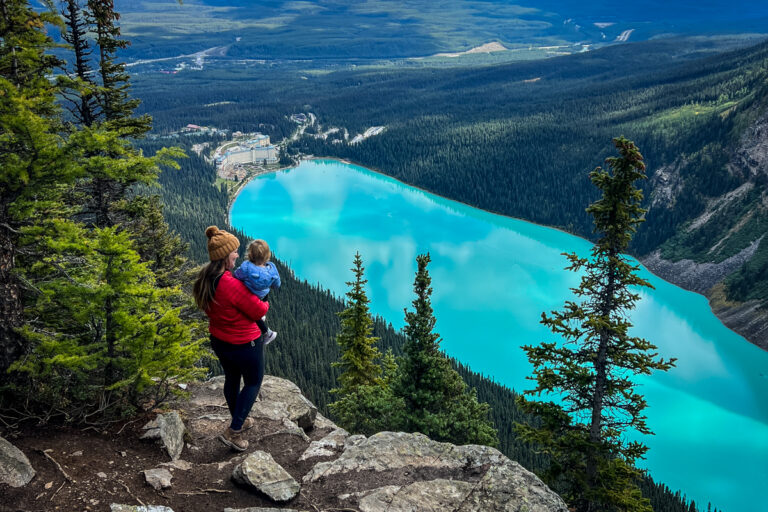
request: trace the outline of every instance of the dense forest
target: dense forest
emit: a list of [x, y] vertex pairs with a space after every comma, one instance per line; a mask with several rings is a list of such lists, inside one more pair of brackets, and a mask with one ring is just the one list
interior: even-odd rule
[[[639, 257], [661, 248], [663, 258], [719, 262], [750, 246], [765, 230], [768, 214], [760, 202], [766, 188], [761, 174], [733, 168], [732, 162], [747, 129], [765, 114], [768, 43], [720, 53], [712, 41], [667, 39], [626, 46], [617, 46], [573, 56], [529, 62], [467, 68], [403, 70], [389, 67], [314, 73], [288, 68], [253, 77], [253, 70], [232, 68], [139, 81], [137, 91], [156, 120], [156, 129], [168, 131], [191, 122], [235, 129], [261, 129], [279, 141], [291, 128], [287, 115], [298, 112], [314, 112], [320, 122], [287, 147], [289, 153], [343, 157], [383, 172], [405, 182], [490, 211], [561, 228], [591, 238], [591, 223], [583, 207], [595, 198], [585, 172], [607, 155], [610, 138], [618, 133], [635, 141], [644, 153], [651, 179], [644, 185], [647, 204], [650, 209], [630, 248]], [[728, 297], [735, 300], [768, 299], [766, 258], [768, 243], [763, 239], [754, 258], [728, 280]], [[752, 189], [693, 231], [683, 227], [706, 212], [712, 201], [748, 183]], [[340, 139], [344, 128], [351, 136], [373, 126], [386, 126], [384, 133], [355, 144]], [[188, 89], [191, 84], [202, 85], [181, 99], [167, 96], [176, 87]], [[669, 200], [663, 200], [665, 186], [674, 189]], [[188, 105], [206, 106], [189, 116]], [[343, 129], [329, 136], [318, 135], [332, 128]], [[671, 185], [662, 180], [664, 173], [673, 176]]]

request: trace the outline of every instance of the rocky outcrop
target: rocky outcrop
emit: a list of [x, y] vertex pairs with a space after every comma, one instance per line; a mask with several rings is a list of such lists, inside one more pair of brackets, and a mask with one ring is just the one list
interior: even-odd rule
[[260, 401], [255, 404], [251, 414], [255, 417], [260, 417], [279, 420], [286, 417], [303, 429], [308, 430], [313, 428], [318, 409], [303, 396], [300, 389], [293, 383], [287, 380], [269, 376], [265, 376], [260, 393]]
[[0, 484], [5, 484], [14, 487], [20, 487], [29, 483], [34, 477], [36, 473], [25, 454], [4, 438], [0, 436]]
[[[421, 434], [382, 432], [347, 447], [337, 460], [317, 463], [304, 478], [305, 484], [332, 482], [357, 491], [339, 496], [342, 501], [351, 502], [363, 512], [392, 512], [417, 510], [466, 512], [527, 510], [531, 512], [567, 512], [566, 504], [537, 477], [493, 448], [475, 445], [459, 446], [433, 441]], [[360, 482], [360, 474], [369, 474], [365, 481], [383, 484], [371, 489], [363, 489], [366, 485]]]
[[[20, 509], [37, 510], [42, 502], [51, 510], [96, 510], [108, 495], [111, 512], [143, 512], [204, 511], [255, 512], [339, 510], [375, 511], [528, 512], [567, 512], [563, 501], [532, 474], [493, 448], [473, 445], [460, 446], [434, 441], [423, 435], [398, 432], [383, 432], [372, 436], [352, 435], [321, 416], [291, 381], [267, 376], [265, 389], [252, 412], [253, 426], [242, 434], [249, 442], [249, 450], [235, 453], [217, 439], [231, 422], [219, 379], [189, 385], [189, 399], [175, 404], [176, 413], [160, 415], [143, 429], [138, 422], [131, 431], [131, 422], [114, 429], [110, 436], [73, 429], [70, 438], [56, 432], [59, 455], [72, 479], [61, 484], [62, 476], [56, 465], [41, 461], [38, 476], [23, 488], [14, 488], [0, 484], [0, 492]], [[164, 462], [156, 447], [135, 440], [148, 430], [159, 439], [161, 424], [177, 424], [174, 418], [185, 418], [184, 458]], [[19, 438], [19, 446], [34, 446], [36, 440]]]

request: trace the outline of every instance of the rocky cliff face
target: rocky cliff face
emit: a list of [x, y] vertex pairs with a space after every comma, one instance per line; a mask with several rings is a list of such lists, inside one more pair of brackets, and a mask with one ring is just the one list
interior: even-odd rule
[[[765, 235], [768, 230], [768, 109], [765, 109], [744, 131], [738, 144], [730, 155], [726, 167], [727, 171], [739, 184], [721, 195], [709, 198], [705, 211], [685, 224], [665, 246], [640, 260], [648, 269], [668, 281], [689, 290], [704, 294], [709, 300], [713, 311], [727, 326], [762, 348], [768, 350], [768, 300], [748, 298], [742, 301], [728, 299], [726, 279], [755, 260], [765, 259], [768, 243]], [[690, 163], [682, 160], [672, 165], [663, 166], [655, 171], [651, 180], [650, 208], [675, 208], [686, 186], [680, 171]], [[672, 246], [695, 255], [691, 258], [664, 257]], [[765, 286], [768, 279], [764, 271], [755, 273], [754, 281], [747, 286]], [[705, 179], [689, 171], [695, 177], [690, 179]]]
[[292, 382], [268, 376], [251, 414], [256, 424], [246, 434], [251, 446], [245, 453], [233, 453], [216, 439], [230, 420], [221, 389], [223, 378], [190, 387], [190, 399], [173, 404], [173, 410], [156, 411], [143, 418], [101, 431], [48, 428], [44, 431], [1, 432], [17, 447], [0, 439], [0, 492], [8, 498], [0, 504], [0, 511], [85, 510], [119, 512], [240, 512], [348, 510], [365, 512], [432, 511], [489, 511], [568, 512], [564, 502], [534, 475], [492, 448], [472, 445], [460, 446], [433, 441], [420, 434], [384, 432], [368, 437], [351, 435], [322, 416]]

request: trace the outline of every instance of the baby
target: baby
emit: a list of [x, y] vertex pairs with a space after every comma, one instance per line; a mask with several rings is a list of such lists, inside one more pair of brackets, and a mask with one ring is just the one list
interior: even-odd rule
[[[247, 254], [248, 260], [243, 262], [241, 266], [235, 271], [234, 276], [245, 284], [248, 289], [262, 300], [266, 301], [271, 288], [279, 288], [281, 284], [280, 276], [275, 265], [270, 261], [271, 253], [269, 246], [264, 240], [256, 239], [248, 247]], [[264, 316], [256, 322], [264, 337], [264, 346], [275, 340], [277, 333], [267, 327]]]

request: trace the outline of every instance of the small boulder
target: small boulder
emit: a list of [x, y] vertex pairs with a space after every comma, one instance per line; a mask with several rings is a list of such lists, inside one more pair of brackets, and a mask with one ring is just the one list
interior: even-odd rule
[[135, 505], [131, 505], [117, 504], [114, 503], [110, 505], [110, 512], [174, 512], [171, 508], [163, 506], [153, 505], [143, 505], [139, 506]]
[[12, 487], [21, 487], [29, 483], [34, 477], [36, 473], [25, 454], [4, 438], [0, 436], [0, 483], [8, 485]]
[[186, 429], [181, 417], [177, 411], [171, 411], [171, 412], [159, 415], [157, 419], [160, 431], [161, 440], [167, 452], [172, 460], [177, 460], [181, 455], [184, 445], [184, 436]]
[[171, 487], [172, 474], [167, 469], [161, 468], [146, 470], [143, 472], [146, 482], [156, 490], [166, 489]]
[[285, 469], [275, 462], [270, 454], [260, 451], [256, 451], [247, 456], [243, 462], [234, 468], [232, 478], [239, 483], [254, 488], [276, 502], [285, 502], [294, 498], [300, 492], [300, 486]]
[[318, 457], [334, 456], [337, 453], [334, 451], [344, 447], [346, 439], [349, 437], [349, 434], [345, 429], [337, 428], [321, 439], [317, 441], [313, 441], [301, 456], [300, 461]]

